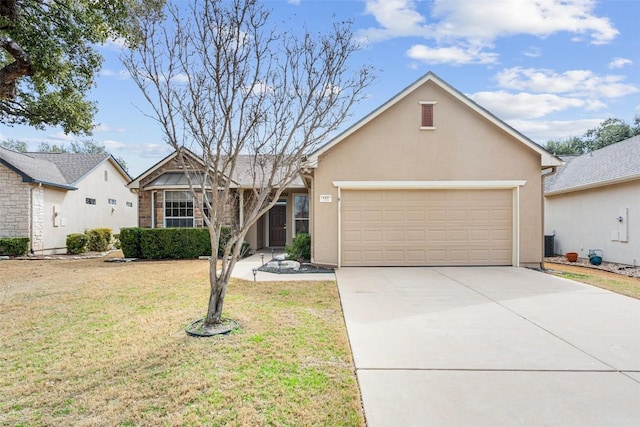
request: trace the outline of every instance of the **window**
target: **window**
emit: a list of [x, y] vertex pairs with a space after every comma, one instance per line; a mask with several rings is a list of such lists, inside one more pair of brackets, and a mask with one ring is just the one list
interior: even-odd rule
[[85, 201], [86, 204], [92, 205], [96, 205], [96, 199], [94, 198], [86, 198]]
[[425, 102], [420, 102], [421, 108], [421, 129], [435, 129], [434, 122], [434, 108], [435, 102], [423, 101]]
[[111, 205], [116, 205], [117, 203], [116, 199], [113, 199], [109, 198], [108, 200], [108, 204]]
[[309, 198], [307, 194], [303, 194], [297, 195], [297, 193], [294, 197], [294, 211], [295, 231], [295, 235], [302, 232], [309, 233]]
[[191, 193], [187, 191], [167, 191], [163, 194], [165, 195], [165, 227], [194, 227], [194, 218], [193, 199]]
[[133, 207], [133, 203], [131, 202], [126, 202], [126, 207]]
[[108, 181], [108, 171], [104, 171], [104, 181]]

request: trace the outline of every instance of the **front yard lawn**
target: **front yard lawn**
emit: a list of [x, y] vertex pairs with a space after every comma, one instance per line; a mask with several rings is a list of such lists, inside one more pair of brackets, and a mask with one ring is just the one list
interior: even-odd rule
[[634, 298], [640, 299], [640, 278], [632, 277], [591, 268], [563, 264], [551, 263], [546, 262], [543, 267], [552, 270], [553, 274], [576, 281], [592, 285]]
[[224, 337], [198, 339], [186, 336], [184, 326], [204, 314], [208, 295], [206, 261], [105, 263], [103, 259], [85, 260], [27, 261], [2, 261], [0, 269], [0, 425], [22, 426], [67, 425], [85, 426], [190, 425], [321, 425], [364, 426], [359, 394], [335, 282], [231, 282], [224, 311], [242, 325], [240, 330]]

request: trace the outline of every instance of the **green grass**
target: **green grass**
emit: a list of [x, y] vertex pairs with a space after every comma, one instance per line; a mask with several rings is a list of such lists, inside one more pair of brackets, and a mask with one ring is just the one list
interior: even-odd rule
[[363, 426], [364, 422], [358, 390], [336, 288], [335, 282], [288, 282], [270, 283], [235, 281], [229, 287], [224, 315], [239, 322], [242, 328], [229, 335], [210, 338], [191, 338], [183, 331], [187, 324], [203, 315], [208, 295], [205, 261], [184, 261], [113, 264], [95, 260], [70, 261], [5, 261], [0, 291], [0, 393], [0, 426], [88, 425], [140, 426], [207, 425], [223, 426], [302, 425]]

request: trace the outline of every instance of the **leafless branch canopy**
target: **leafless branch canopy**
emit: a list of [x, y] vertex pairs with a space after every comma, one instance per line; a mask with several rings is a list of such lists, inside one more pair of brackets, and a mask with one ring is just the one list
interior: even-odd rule
[[324, 34], [313, 34], [305, 30], [278, 30], [270, 20], [270, 13], [256, 0], [199, 0], [194, 2], [176, 2], [167, 6], [165, 19], [140, 21], [140, 31], [145, 42], [124, 59], [125, 65], [154, 111], [151, 115], [163, 128], [166, 140], [176, 151], [184, 146], [202, 157], [209, 173], [193, 185], [198, 187], [204, 184], [215, 189], [205, 203], [209, 209], [213, 243], [219, 232], [225, 204], [234, 190], [234, 178], [239, 176], [253, 196], [246, 200], [244, 222], [237, 227], [225, 252], [229, 255], [233, 242], [242, 240], [250, 227], [276, 202], [282, 191], [298, 177], [301, 159], [341, 126], [353, 105], [364, 97], [364, 91], [374, 80], [371, 67], [351, 68], [348, 62], [358, 48], [348, 22], [337, 22]]

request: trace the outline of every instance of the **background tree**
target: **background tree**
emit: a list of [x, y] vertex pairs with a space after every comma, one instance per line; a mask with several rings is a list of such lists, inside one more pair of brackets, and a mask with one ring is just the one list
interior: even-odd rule
[[640, 134], [640, 115], [636, 115], [632, 125], [628, 124], [623, 120], [615, 118], [609, 118], [604, 121], [597, 127], [588, 130], [580, 137], [575, 136], [564, 140], [549, 140], [546, 144], [546, 149], [552, 153], [558, 155], [578, 155], [593, 151], [624, 140]]
[[[68, 145], [60, 145], [47, 143], [45, 142], [41, 143], [35, 151], [37, 152], [50, 153], [68, 153], [91, 154], [97, 154], [108, 153], [104, 145], [91, 140], [83, 140], [85, 141], [72, 142]], [[26, 142], [12, 139], [7, 139], [9, 140], [0, 141], [0, 146], [16, 151], [25, 153], [28, 152], [28, 146]], [[124, 159], [114, 156], [113, 156], [123, 169], [128, 172], [127, 165]]]
[[93, 127], [93, 117], [96, 111], [96, 104], [87, 99], [88, 92], [94, 85], [94, 79], [101, 66], [102, 57], [92, 46], [104, 43], [110, 38], [124, 37], [132, 40], [132, 17], [143, 4], [147, 7], [158, 7], [158, 1], [142, 0], [113, 0], [105, 1], [83, 0], [1, 0], [0, 8], [0, 122], [6, 124], [25, 124], [39, 128], [49, 125], [60, 125], [65, 133], [90, 134]]
[[[348, 61], [357, 49], [349, 23], [338, 22], [325, 34], [312, 34], [295, 23], [298, 33], [280, 29], [286, 24], [271, 22], [269, 12], [256, 0], [236, 0], [228, 1], [202, 0], [187, 4], [178, 2], [167, 5], [165, 21], [152, 16], [140, 20], [140, 32], [144, 41], [123, 60], [128, 70], [148, 101], [168, 143], [180, 154], [184, 146], [201, 156], [205, 166], [204, 173], [186, 174], [195, 201], [200, 188], [219, 189], [205, 194], [201, 210], [209, 214], [203, 219], [209, 230], [212, 252], [209, 271], [210, 295], [204, 329], [213, 332], [221, 324], [223, 304], [231, 273], [240, 254], [241, 244], [250, 227], [277, 202], [281, 194], [298, 176], [302, 158], [339, 127], [345, 120], [352, 105], [364, 97], [364, 89], [373, 82], [372, 68], [364, 66], [349, 72]], [[238, 201], [238, 192], [230, 178], [242, 171], [252, 183], [251, 197], [244, 197], [244, 222], [233, 225], [229, 239], [217, 256], [225, 209]], [[191, 172], [203, 169], [189, 163], [188, 156], [178, 155], [185, 169]], [[242, 168], [240, 157], [251, 166]]]
[[6, 139], [8, 140], [0, 141], [0, 146], [1, 146], [8, 149], [19, 152], [27, 152], [28, 150], [28, 146], [26, 142], [12, 139]]

